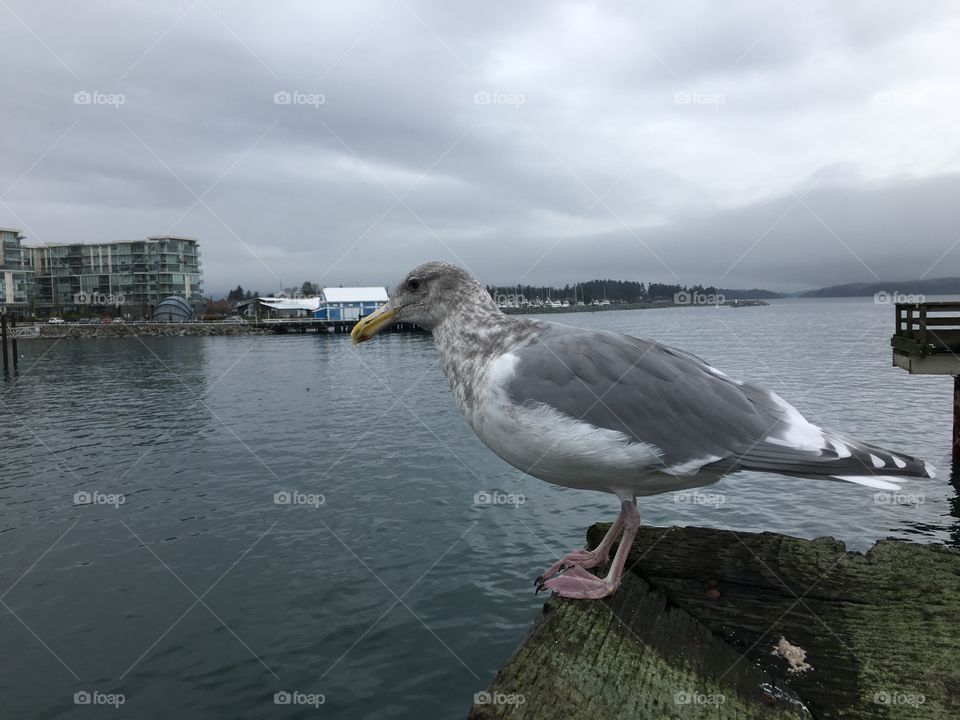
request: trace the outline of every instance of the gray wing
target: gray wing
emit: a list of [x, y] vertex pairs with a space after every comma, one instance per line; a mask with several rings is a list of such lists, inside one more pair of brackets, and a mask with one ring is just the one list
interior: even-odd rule
[[512, 351], [519, 359], [507, 388], [512, 401], [530, 406], [545, 404], [569, 416], [599, 427], [621, 432], [634, 441], [653, 445], [660, 450], [664, 467], [687, 473], [706, 467], [723, 470], [756, 469], [795, 475], [872, 475], [929, 476], [923, 461], [888, 451], [809, 424], [792, 406], [768, 390], [730, 379], [695, 356], [654, 342], [612, 332], [584, 330], [553, 324], [529, 345]]

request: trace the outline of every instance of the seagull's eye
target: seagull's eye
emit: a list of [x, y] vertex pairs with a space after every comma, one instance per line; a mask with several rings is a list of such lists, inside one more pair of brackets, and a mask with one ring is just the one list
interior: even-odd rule
[[407, 285], [408, 289], [414, 291], [418, 290], [421, 286], [421, 279], [414, 277], [407, 280]]

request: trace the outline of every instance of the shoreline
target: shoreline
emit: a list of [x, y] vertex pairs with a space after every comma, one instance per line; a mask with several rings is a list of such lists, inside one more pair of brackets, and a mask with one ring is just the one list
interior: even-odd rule
[[[161, 323], [140, 322], [136, 323], [79, 324], [75, 323], [51, 324], [42, 322], [17, 324], [17, 340], [93, 338], [101, 337], [168, 336], [187, 336], [194, 337], [287, 334], [291, 331], [301, 333], [305, 330], [296, 319], [291, 319], [284, 323], [257, 323], [237, 324], [217, 322]], [[639, 303], [614, 304], [602, 306], [541, 307], [533, 308], [500, 308], [506, 315], [538, 315], [599, 312], [630, 310], [652, 310], [695, 307], [737, 307], [732, 300], [718, 305], [689, 304]], [[750, 300], [741, 302], [739, 307], [757, 307], [770, 305], [765, 301]]]
[[[83, 339], [147, 336], [151, 337], [172, 336], [190, 336], [194, 337], [213, 336], [267, 335], [274, 332], [271, 328], [252, 324], [244, 325], [217, 323], [133, 323], [127, 324], [80, 325], [72, 324], [53, 325], [47, 324], [37, 324], [38, 334], [30, 337], [22, 336], [17, 338], [18, 342], [39, 339]], [[18, 330], [32, 327], [28, 325], [18, 325]]]
[[737, 302], [732, 300], [716, 304], [694, 303], [687, 304], [667, 303], [625, 303], [595, 306], [591, 305], [560, 307], [512, 308], [500, 308], [504, 314], [513, 315], [531, 315], [580, 312], [602, 312], [618, 310], [641, 310], [704, 307], [728, 307], [733, 308], [770, 306], [769, 302], [765, 300], [745, 300]]

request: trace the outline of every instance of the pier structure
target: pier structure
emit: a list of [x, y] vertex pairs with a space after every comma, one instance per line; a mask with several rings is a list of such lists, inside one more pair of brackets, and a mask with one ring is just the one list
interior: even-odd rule
[[960, 458], [960, 302], [936, 301], [937, 302], [899, 303], [895, 304], [896, 318], [895, 332], [891, 340], [893, 366], [901, 368], [912, 374], [953, 375], [953, 409], [952, 456], [955, 464]]
[[[251, 324], [270, 329], [279, 334], [290, 333], [296, 333], [301, 334], [309, 332], [324, 333], [350, 333], [358, 322], [360, 318], [347, 320], [307, 317], [301, 318], [281, 318], [261, 319]], [[382, 332], [403, 332], [418, 331], [417, 327], [409, 323], [398, 322], [385, 327]]]

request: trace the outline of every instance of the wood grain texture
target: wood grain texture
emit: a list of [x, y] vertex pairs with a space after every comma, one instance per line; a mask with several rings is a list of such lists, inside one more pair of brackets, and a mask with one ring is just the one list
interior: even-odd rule
[[[644, 527], [631, 550], [622, 587], [617, 594], [602, 601], [575, 601], [550, 597], [518, 652], [497, 674], [483, 698], [469, 712], [472, 720], [512, 719], [701, 718], [932, 719], [960, 718], [960, 552], [940, 546], [881, 540], [866, 555], [846, 552], [843, 544], [829, 538], [810, 541], [769, 533], [757, 534], [708, 529]], [[772, 652], [782, 638], [805, 651], [810, 670], [794, 673], [785, 659]], [[595, 524], [588, 532], [588, 547], [597, 543], [608, 526]]]

